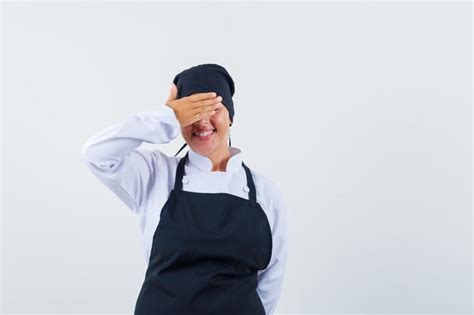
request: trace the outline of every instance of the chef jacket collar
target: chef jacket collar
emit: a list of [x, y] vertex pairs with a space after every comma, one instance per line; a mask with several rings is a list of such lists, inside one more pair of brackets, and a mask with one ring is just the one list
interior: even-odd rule
[[[194, 166], [201, 170], [210, 172], [212, 169], [212, 162], [209, 158], [198, 153], [189, 148], [189, 152], [188, 157], [190, 163]], [[226, 169], [225, 173], [232, 173], [239, 169], [242, 165], [242, 153], [239, 148], [230, 146], [229, 148], [231, 156], [227, 162]], [[222, 170], [218, 172], [224, 173]]]

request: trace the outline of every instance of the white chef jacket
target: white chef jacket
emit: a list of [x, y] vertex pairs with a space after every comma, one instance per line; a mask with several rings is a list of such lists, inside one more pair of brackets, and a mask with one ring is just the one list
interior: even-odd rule
[[[125, 121], [108, 127], [90, 138], [83, 144], [81, 152], [85, 162], [92, 173], [116, 195], [120, 198], [137, 217], [140, 227], [145, 260], [148, 265], [153, 240], [153, 236], [160, 219], [160, 212], [174, 186], [176, 170], [180, 157], [171, 157], [158, 150], [138, 148], [144, 142], [159, 144], [167, 143], [176, 138], [180, 132], [180, 125], [172, 109], [166, 105], [162, 105], [150, 111], [133, 114]], [[258, 282], [257, 291], [267, 314], [273, 314], [281, 294], [287, 259], [287, 208], [280, 189], [277, 183], [250, 168], [254, 180], [257, 196], [257, 201], [265, 212], [271, 227], [273, 245], [271, 260], [266, 269], [258, 271], [257, 278]], [[242, 164], [242, 153], [239, 148], [230, 146], [231, 156], [224, 171], [211, 171], [212, 163], [210, 159], [195, 152], [188, 146], [189, 153], [183, 180], [183, 190], [206, 193], [227, 193], [249, 199], [246, 174]]]

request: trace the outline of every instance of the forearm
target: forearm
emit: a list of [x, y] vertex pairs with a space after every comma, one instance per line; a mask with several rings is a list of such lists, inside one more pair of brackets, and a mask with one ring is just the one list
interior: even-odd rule
[[98, 133], [87, 140], [83, 145], [81, 150], [82, 154], [86, 161], [105, 172], [113, 172], [119, 165], [122, 160], [143, 142], [159, 144], [167, 143], [176, 138], [179, 133], [179, 124], [173, 114], [173, 110], [165, 105], [154, 111], [137, 113], [131, 116], [125, 121], [111, 126], [102, 130]]

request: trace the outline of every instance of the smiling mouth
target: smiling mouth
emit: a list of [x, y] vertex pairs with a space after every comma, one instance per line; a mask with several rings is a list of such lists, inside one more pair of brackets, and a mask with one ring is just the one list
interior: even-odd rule
[[211, 129], [213, 130], [209, 130], [197, 133], [195, 132], [192, 133], [193, 136], [206, 136], [215, 132], [217, 130], [215, 129]]
[[193, 132], [192, 135], [199, 140], [200, 140], [204, 141], [209, 139], [216, 131], [216, 129], [206, 131], [197, 133]]

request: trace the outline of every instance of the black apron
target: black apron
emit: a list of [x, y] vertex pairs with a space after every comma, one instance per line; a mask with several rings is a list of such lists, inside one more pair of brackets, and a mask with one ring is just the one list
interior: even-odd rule
[[257, 271], [268, 267], [272, 252], [272, 236], [269, 222], [262, 208], [256, 201], [256, 192], [254, 182], [249, 168], [242, 162], [242, 167], [245, 169], [249, 191], [249, 200], [227, 193], [201, 193], [182, 190], [182, 180], [188, 152], [179, 162], [176, 172], [175, 185], [161, 211], [159, 223], [154, 233], [150, 258], [144, 281], [135, 306], [135, 315], [265, 315], [265, 310], [256, 290], [257, 284]]

